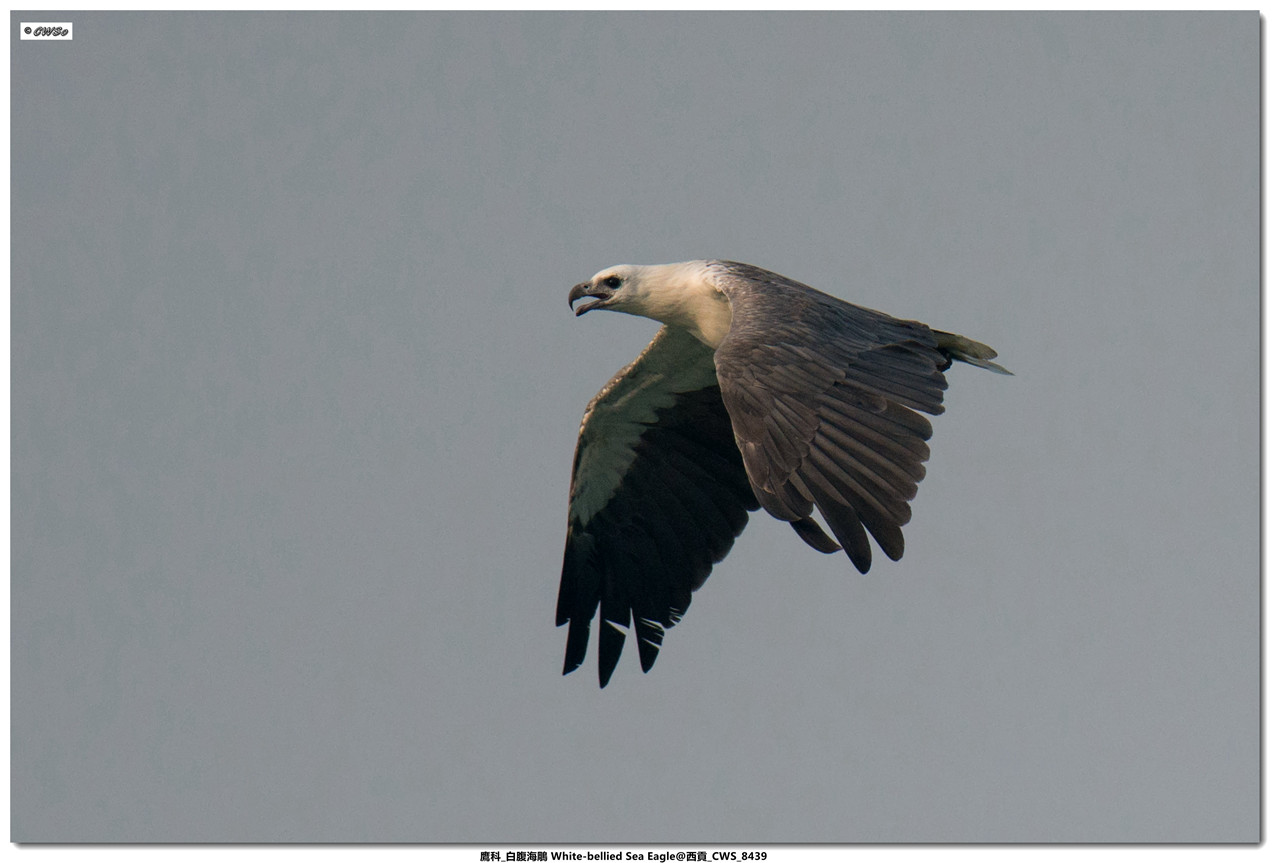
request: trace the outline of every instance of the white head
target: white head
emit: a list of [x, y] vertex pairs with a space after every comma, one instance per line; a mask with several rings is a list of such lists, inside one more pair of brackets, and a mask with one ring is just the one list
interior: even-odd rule
[[593, 302], [585, 303], [576, 308], [575, 314], [579, 316], [593, 309], [603, 308], [635, 314], [644, 314], [639, 309], [640, 295], [647, 292], [640, 287], [645, 280], [643, 273], [648, 267], [623, 264], [601, 270], [589, 280], [574, 286], [570, 294], [569, 301], [571, 308], [576, 300], [588, 297], [594, 298]]
[[569, 295], [570, 307], [577, 300], [590, 296], [594, 301], [576, 307], [575, 314], [580, 315], [597, 308], [643, 316], [688, 330], [714, 348], [728, 330], [731, 312], [727, 297], [716, 287], [711, 270], [714, 262], [698, 260], [664, 265], [619, 265], [601, 270], [588, 281], [574, 286]]

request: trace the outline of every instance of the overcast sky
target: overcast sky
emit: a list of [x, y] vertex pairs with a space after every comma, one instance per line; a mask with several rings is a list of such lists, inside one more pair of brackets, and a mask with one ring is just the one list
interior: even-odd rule
[[[71, 43], [20, 41], [12, 15], [12, 838], [17, 841], [689, 842], [1256, 841], [1259, 837], [1259, 16], [1241, 14], [326, 15], [76, 14]], [[569, 313], [568, 287], [608, 265], [713, 257], [754, 262], [851, 301], [989, 342], [1016, 377], [955, 368], [900, 563], [877, 554], [867, 577], [758, 513], [643, 676], [630, 641], [609, 688], [598, 690], [594, 664], [561, 678], [565, 630], [553, 627], [571, 457], [583, 406], [657, 329], [645, 319]]]

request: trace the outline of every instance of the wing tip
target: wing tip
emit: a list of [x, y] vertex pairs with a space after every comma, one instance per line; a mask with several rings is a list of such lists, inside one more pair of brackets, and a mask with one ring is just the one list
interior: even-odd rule
[[831, 554], [842, 550], [842, 546], [838, 542], [831, 538], [811, 516], [806, 517], [789, 522], [793, 529], [802, 540], [812, 548], [824, 554]]

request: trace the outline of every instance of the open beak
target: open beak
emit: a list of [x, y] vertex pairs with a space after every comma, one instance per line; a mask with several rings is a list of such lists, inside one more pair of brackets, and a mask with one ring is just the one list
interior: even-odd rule
[[596, 301], [583, 304], [575, 310], [575, 316], [579, 316], [604, 304], [612, 294], [610, 290], [584, 282], [574, 286], [571, 290], [569, 296], [569, 304], [572, 309], [574, 301], [589, 297]]

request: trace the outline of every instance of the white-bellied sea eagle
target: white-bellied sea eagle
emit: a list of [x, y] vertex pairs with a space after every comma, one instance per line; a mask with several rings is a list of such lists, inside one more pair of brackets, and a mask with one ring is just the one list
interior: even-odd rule
[[[827, 554], [843, 549], [858, 570], [866, 574], [872, 561], [868, 533], [893, 561], [903, 556], [903, 531], [929, 452], [930, 422], [920, 413], [941, 414], [945, 370], [956, 360], [1006, 374], [989, 346], [843, 301], [775, 273], [748, 264], [715, 260], [659, 265], [610, 267], [571, 289], [569, 303], [591, 297], [575, 313], [606, 309], [647, 317], [665, 324], [642, 353], [610, 380], [585, 408], [573, 463], [566, 544], [556, 617], [557, 626], [569, 623], [564, 674], [583, 664], [597, 607], [602, 617], [598, 641], [600, 687], [607, 685], [633, 621], [642, 670], [649, 671], [667, 630], [678, 622], [715, 564], [724, 558], [756, 508], [788, 522], [808, 545]], [[836, 538], [829, 536], [812, 516], [815, 506]]]

